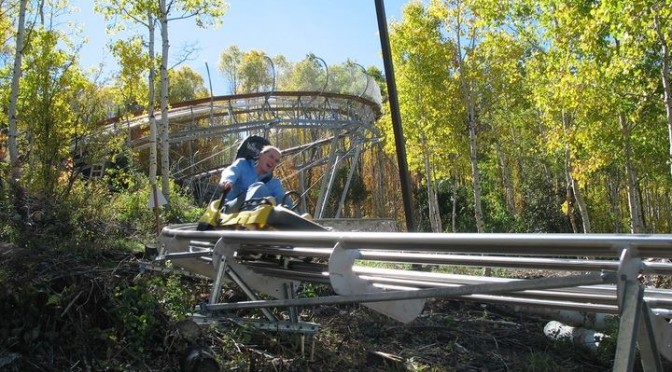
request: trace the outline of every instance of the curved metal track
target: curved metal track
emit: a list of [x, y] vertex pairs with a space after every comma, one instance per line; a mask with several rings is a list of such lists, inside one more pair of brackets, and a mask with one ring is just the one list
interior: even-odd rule
[[[199, 201], [209, 201], [212, 191], [208, 187], [218, 176], [221, 169], [233, 161], [236, 148], [248, 136], [254, 134], [264, 136], [281, 149], [285, 155], [276, 173], [286, 183], [306, 197], [307, 191], [314, 187], [319, 190], [311, 204], [315, 205], [314, 216], [327, 217], [324, 213], [326, 200], [333, 192], [334, 176], [341, 167], [349, 167], [348, 180], [344, 189], [340, 190], [343, 201], [362, 152], [377, 146], [381, 136], [374, 124], [381, 114], [380, 103], [356, 95], [311, 91], [294, 92], [266, 92], [213, 97], [174, 104], [168, 111], [168, 140], [170, 147], [170, 166], [171, 178], [176, 179], [178, 183], [190, 187]], [[132, 116], [112, 119], [105, 126], [105, 131], [127, 133], [129, 147], [144, 156], [150, 145], [149, 117], [140, 111]], [[155, 112], [155, 121], [161, 123], [161, 112]], [[341, 213], [340, 206], [336, 216]]]
[[[364, 134], [363, 130], [378, 132], [372, 125], [381, 114], [379, 104], [361, 97], [345, 94], [318, 92], [262, 92], [245, 94], [219, 96], [183, 102], [172, 105], [168, 111], [169, 127], [169, 140], [171, 144], [199, 139], [281, 128], [297, 128], [301, 129], [322, 128], [332, 131]], [[131, 134], [130, 146], [135, 150], [141, 150], [149, 146], [148, 117], [139, 112], [133, 117], [111, 119], [114, 123], [107, 124], [107, 130], [128, 130]], [[161, 114], [157, 111], [155, 118], [157, 122], [161, 122]]]

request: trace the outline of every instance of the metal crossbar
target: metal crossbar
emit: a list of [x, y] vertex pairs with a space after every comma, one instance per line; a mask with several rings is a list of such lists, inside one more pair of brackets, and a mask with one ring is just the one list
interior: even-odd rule
[[595, 275], [571, 276], [559, 278], [546, 278], [529, 280], [524, 282], [520, 281], [507, 283], [492, 283], [476, 284], [446, 288], [432, 288], [408, 291], [401, 290], [353, 295], [316, 297], [295, 299], [273, 300], [240, 302], [233, 304], [215, 304], [206, 306], [205, 309], [209, 311], [231, 310], [236, 309], [267, 308], [289, 306], [309, 306], [329, 304], [340, 304], [363, 303], [386, 301], [394, 301], [412, 299], [419, 299], [443, 297], [455, 297], [477, 293], [486, 294], [503, 293], [522, 290], [544, 289], [571, 286], [586, 285], [608, 283], [617, 281], [615, 275], [611, 274]]

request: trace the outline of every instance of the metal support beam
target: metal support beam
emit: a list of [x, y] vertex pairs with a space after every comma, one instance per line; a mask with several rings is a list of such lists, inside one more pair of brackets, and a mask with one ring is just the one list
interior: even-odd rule
[[207, 311], [219, 311], [235, 309], [247, 309], [292, 306], [308, 306], [330, 304], [366, 303], [370, 302], [391, 301], [413, 299], [448, 297], [455, 297], [477, 293], [483, 294], [512, 292], [529, 289], [541, 289], [610, 283], [615, 281], [614, 274], [595, 274], [572, 276], [557, 278], [545, 278], [505, 283], [489, 283], [446, 288], [434, 288], [409, 291], [392, 291], [343, 296], [328, 296], [312, 298], [306, 298], [279, 300], [241, 302], [234, 304], [225, 304], [207, 305]]
[[662, 372], [663, 370], [658, 344], [656, 339], [653, 319], [654, 319], [646, 302], [642, 301], [640, 303], [641, 321], [638, 330], [638, 341], [642, 364], [644, 371], [653, 371]]
[[613, 372], [628, 372], [633, 370], [636, 354], [637, 329], [639, 324], [639, 314], [640, 303], [643, 293], [638, 283], [628, 280], [623, 285], [623, 298], [622, 296], [623, 305], [620, 319], [616, 353]]
[[341, 196], [335, 216], [335, 218], [339, 218], [345, 204], [345, 201], [352, 179], [357, 168], [362, 149], [362, 143], [357, 143], [356, 147], [356, 151], [354, 156], [351, 162], [348, 177], [346, 183], [342, 191]]

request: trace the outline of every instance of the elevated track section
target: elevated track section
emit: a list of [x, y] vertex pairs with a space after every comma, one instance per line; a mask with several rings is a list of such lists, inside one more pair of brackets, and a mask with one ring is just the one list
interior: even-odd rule
[[[617, 352], [613, 370], [630, 371], [635, 363], [635, 347], [639, 347], [642, 365], [646, 371], [662, 371], [661, 355], [672, 362], [672, 290], [655, 287], [652, 283], [669, 281], [672, 274], [672, 237], [665, 235], [495, 234], [456, 234], [307, 231], [240, 231], [222, 230], [199, 232], [190, 224], [165, 227], [161, 235], [164, 259], [214, 280], [210, 301], [199, 307], [203, 322], [216, 322], [242, 309], [257, 309], [267, 317], [265, 321], [255, 321], [258, 327], [273, 330], [292, 330], [305, 333], [318, 332], [319, 325], [300, 322], [296, 316], [301, 307], [328, 304], [359, 303], [404, 323], [412, 322], [423, 310], [425, 301], [430, 298], [450, 298], [511, 306], [518, 310], [534, 311], [550, 319], [591, 327], [603, 327], [610, 316], [620, 316]], [[226, 281], [240, 286], [248, 296], [248, 301], [225, 303], [220, 301], [220, 290]], [[301, 298], [298, 290], [303, 282], [330, 285], [335, 295]], [[495, 273], [504, 271], [510, 273], [523, 269], [527, 278], [483, 277], [475, 272], [489, 266]], [[274, 307], [288, 309], [286, 320], [273, 311]], [[529, 276], [530, 270], [542, 270], [543, 275]]]
[[[175, 104], [168, 111], [168, 141], [170, 145], [170, 177], [193, 192], [197, 200], [204, 203], [213, 195], [215, 184], [222, 169], [233, 161], [237, 146], [250, 135], [261, 135], [283, 150], [283, 161], [276, 172], [288, 189], [297, 190], [306, 199], [304, 205], [312, 205], [310, 211], [319, 217], [339, 217], [343, 211], [331, 211], [330, 216], [325, 213], [327, 198], [343, 200], [356, 173], [361, 156], [368, 151], [380, 151], [379, 142], [382, 137], [374, 123], [381, 116], [379, 99], [373, 100], [368, 96], [312, 91], [296, 92], [266, 92], [212, 97]], [[149, 116], [139, 112], [132, 116], [114, 119], [104, 127], [109, 133], [126, 133], [129, 147], [138, 153], [141, 160], [147, 162], [151, 141]], [[335, 176], [341, 170], [346, 170], [347, 178], [346, 187], [338, 190], [334, 189]], [[379, 166], [371, 165], [371, 173], [378, 177], [382, 176]], [[385, 191], [375, 191], [376, 196], [383, 203]], [[157, 111], [154, 118], [158, 125], [162, 121], [161, 113]]]
[[[207, 138], [233, 136], [243, 137], [250, 133], [267, 132], [277, 132], [283, 129], [323, 129], [337, 133], [350, 133], [364, 135], [368, 131], [376, 132], [373, 123], [380, 115], [379, 103], [361, 97], [335, 93], [313, 92], [263, 92], [245, 94], [221, 96], [182, 102], [174, 105], [168, 110], [169, 130], [169, 143], [176, 144]], [[149, 118], [139, 112], [137, 116], [117, 119], [109, 129], [117, 131], [121, 129], [128, 130], [130, 134], [130, 147], [138, 152], [149, 147]], [[161, 112], [155, 112], [155, 121], [161, 122]]]

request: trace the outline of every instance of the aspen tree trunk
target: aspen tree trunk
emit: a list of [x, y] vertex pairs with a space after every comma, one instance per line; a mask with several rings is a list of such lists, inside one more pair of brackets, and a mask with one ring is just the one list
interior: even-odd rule
[[474, 203], [474, 209], [477, 232], [481, 233], [485, 231], [483, 216], [481, 198], [480, 171], [478, 166], [477, 149], [477, 140], [474, 108], [470, 97], [468, 100], [469, 112], [468, 124], [469, 134], [470, 159], [472, 171]]
[[[376, 200], [376, 205], [378, 216], [385, 215], [390, 215], [390, 212], [387, 208], [384, 197], [384, 191], [385, 183], [383, 170], [385, 169], [384, 153], [380, 144], [377, 148], [376, 161], [377, 163], [376, 178], [378, 189]], [[376, 164], [373, 161], [372, 164]]]
[[461, 51], [461, 42], [462, 36], [460, 30], [461, 24], [459, 20], [456, 28], [457, 32], [457, 56], [458, 68], [460, 75], [460, 87], [465, 100], [467, 112], [467, 124], [469, 136], [469, 141], [470, 159], [472, 171], [474, 203], [474, 213], [477, 231], [480, 233], [484, 231], [484, 225], [481, 198], [480, 171], [478, 165], [477, 152], [477, 141], [476, 132], [475, 111], [471, 89], [467, 80], [467, 73], [463, 58]]
[[583, 232], [586, 233], [591, 233], [592, 229], [588, 213], [587, 212], [587, 205], [584, 197], [579, 185], [573, 177], [571, 177], [571, 183], [573, 192], [576, 200], [582, 220]]
[[[458, 69], [460, 76], [460, 88], [465, 101], [467, 112], [467, 125], [469, 141], [470, 160], [472, 172], [472, 179], [474, 202], [474, 215], [478, 234], [484, 232], [484, 225], [481, 198], [480, 171], [478, 165], [478, 159], [475, 109], [472, 94], [472, 89], [467, 79], [467, 73], [462, 54], [461, 43], [462, 36], [461, 29], [461, 20], [458, 18], [456, 26], [457, 54]], [[491, 267], [483, 267], [483, 276], [491, 276]], [[472, 36], [472, 45], [474, 40]]]
[[168, 27], [168, 11], [166, 7], [166, 0], [159, 1], [161, 19], [160, 20], [161, 28], [162, 50], [160, 73], [161, 81], [161, 131], [160, 135], [161, 159], [161, 169], [162, 191], [167, 201], [170, 202], [169, 195], [169, 178], [170, 174], [169, 153], [169, 130], [168, 107], [168, 78], [167, 69], [169, 50]]
[[630, 127], [622, 112], [619, 116], [619, 124], [620, 122], [623, 137], [625, 165], [626, 181], [626, 185], [628, 197], [628, 203], [630, 215], [631, 233], [644, 233], [644, 227], [641, 208], [641, 200], [637, 188], [637, 180], [635, 171], [631, 161], [632, 153], [630, 139]]
[[154, 19], [151, 13], [148, 14], [149, 42], [148, 46], [150, 65], [148, 83], [148, 102], [147, 109], [150, 126], [150, 142], [149, 169], [149, 175], [150, 183], [156, 188], [157, 164], [157, 130], [155, 114], [155, 88], [154, 81], [155, 77], [154, 60], [154, 46], [155, 42], [154, 31]]
[[430, 225], [432, 229], [432, 232], [442, 232], [442, 228], [438, 203], [432, 170], [429, 159], [429, 153], [424, 135], [423, 133], [421, 138], [424, 150], [423, 153], [424, 157], [426, 181], [427, 183], [427, 194]]
[[660, 18], [657, 14], [654, 18], [654, 26], [659, 38], [659, 40], [661, 47], [661, 61], [662, 59], [661, 72], [662, 82], [664, 94], [664, 105], [666, 110], [666, 114], [668, 129], [669, 153], [668, 161], [670, 164], [670, 171], [672, 175], [672, 94], [670, 84], [670, 54], [666, 36], [661, 28], [660, 22]]
[[440, 212], [439, 208], [435, 182], [432, 178], [428, 182], [428, 191], [429, 197], [428, 202], [430, 206], [430, 223], [432, 227], [432, 232], [443, 232], [442, 224], [440, 216]]
[[568, 216], [573, 233], [578, 233], [578, 229], [573, 211], [574, 206], [573, 197], [571, 183], [571, 176], [569, 168], [569, 151], [567, 148], [565, 151], [565, 170], [566, 192], [567, 216]]
[[569, 217], [569, 222], [572, 226], [572, 231], [575, 233], [579, 232], [579, 229], [576, 225], [576, 219], [574, 216], [574, 204], [572, 192], [572, 167], [571, 156], [569, 150], [569, 145], [567, 137], [567, 126], [565, 123], [565, 113], [563, 110], [562, 115], [562, 125], [565, 132], [565, 183], [567, 210], [567, 217]]
[[653, 233], [664, 233], [664, 222], [662, 219], [661, 209], [662, 211], [664, 204], [664, 200], [662, 199], [660, 191], [652, 187], [649, 192], [653, 194], [651, 202], [650, 200], [652, 219], [656, 220], [656, 224]]
[[[516, 215], [522, 212], [526, 206], [526, 201], [523, 192], [519, 197], [516, 203], [516, 198], [514, 193], [514, 208]], [[521, 156], [514, 158], [514, 163], [517, 174], [519, 179], [523, 180], [525, 176], [525, 172], [523, 169]]]
[[148, 102], [147, 109], [150, 128], [150, 143], [149, 166], [149, 180], [151, 188], [151, 192], [150, 196], [153, 202], [153, 210], [157, 232], [157, 236], [160, 232], [161, 228], [159, 209], [160, 211], [157, 183], [157, 128], [155, 114], [155, 87], [154, 83], [155, 77], [155, 60], [154, 56], [155, 34], [155, 20], [151, 12], [148, 12], [149, 45], [148, 46], [150, 65], [148, 81]]
[[8, 135], [8, 147], [10, 171], [10, 184], [17, 188], [21, 173], [21, 167], [19, 159], [17, 137], [18, 133], [17, 118], [17, 106], [20, 83], [22, 59], [24, 50], [25, 26], [25, 17], [27, 0], [21, 0], [20, 4], [16, 38], [16, 50], [13, 68], [10, 99], [8, 111], [9, 122]]
[[502, 178], [502, 182], [505, 193], [505, 201], [507, 210], [510, 214], [514, 214], [515, 210], [514, 193], [512, 180], [511, 173], [507, 164], [505, 158], [504, 154], [501, 148], [501, 144], [498, 142], [495, 143], [496, 151], [498, 158], [501, 171]]
[[610, 210], [613, 217], [614, 222], [612, 226], [613, 233], [621, 233], [621, 226], [620, 222], [622, 217], [621, 215], [621, 211], [619, 207], [620, 177], [609, 177], [605, 179], [605, 187], [608, 192], [608, 198], [610, 206]]
[[8, 138], [7, 142], [9, 158], [9, 188], [14, 211], [25, 220], [26, 214], [22, 205], [22, 201], [24, 198], [24, 192], [20, 185], [21, 171], [21, 162], [19, 158], [18, 145], [17, 105], [20, 85], [22, 60], [24, 51], [25, 35], [25, 16], [27, 4], [27, 0], [20, 0], [19, 13], [16, 38], [16, 49], [12, 76], [10, 100], [8, 110], [9, 125], [8, 130]]
[[567, 186], [567, 195], [568, 211], [574, 232], [579, 232], [572, 212], [571, 204], [571, 196], [573, 195], [577, 205], [582, 221], [583, 233], [591, 233], [591, 227], [586, 204], [579, 186], [571, 173], [573, 173], [572, 157], [569, 148], [569, 129], [571, 126], [570, 119], [563, 109], [562, 116], [562, 120], [563, 130], [565, 134], [565, 170]]
[[655, 234], [657, 231], [657, 224], [658, 220], [656, 214], [656, 209], [655, 204], [657, 201], [655, 195], [655, 191], [645, 186], [643, 189], [642, 195], [640, 197], [642, 201], [642, 220], [648, 222], [648, 229], [650, 232]]
[[457, 193], [458, 189], [457, 184], [457, 178], [453, 176], [451, 190], [452, 195], [451, 199], [452, 203], [451, 220], [451, 224], [452, 232], [457, 232], [456, 224], [457, 216]]
[[[571, 154], [568, 149], [568, 158], [569, 162], [568, 171], [570, 182], [573, 194], [581, 217], [582, 223], [583, 233], [591, 233], [592, 231], [589, 214], [588, 214], [586, 202], [579, 184], [573, 176], [573, 167]], [[563, 111], [563, 122], [567, 129], [571, 125], [566, 117]]]

